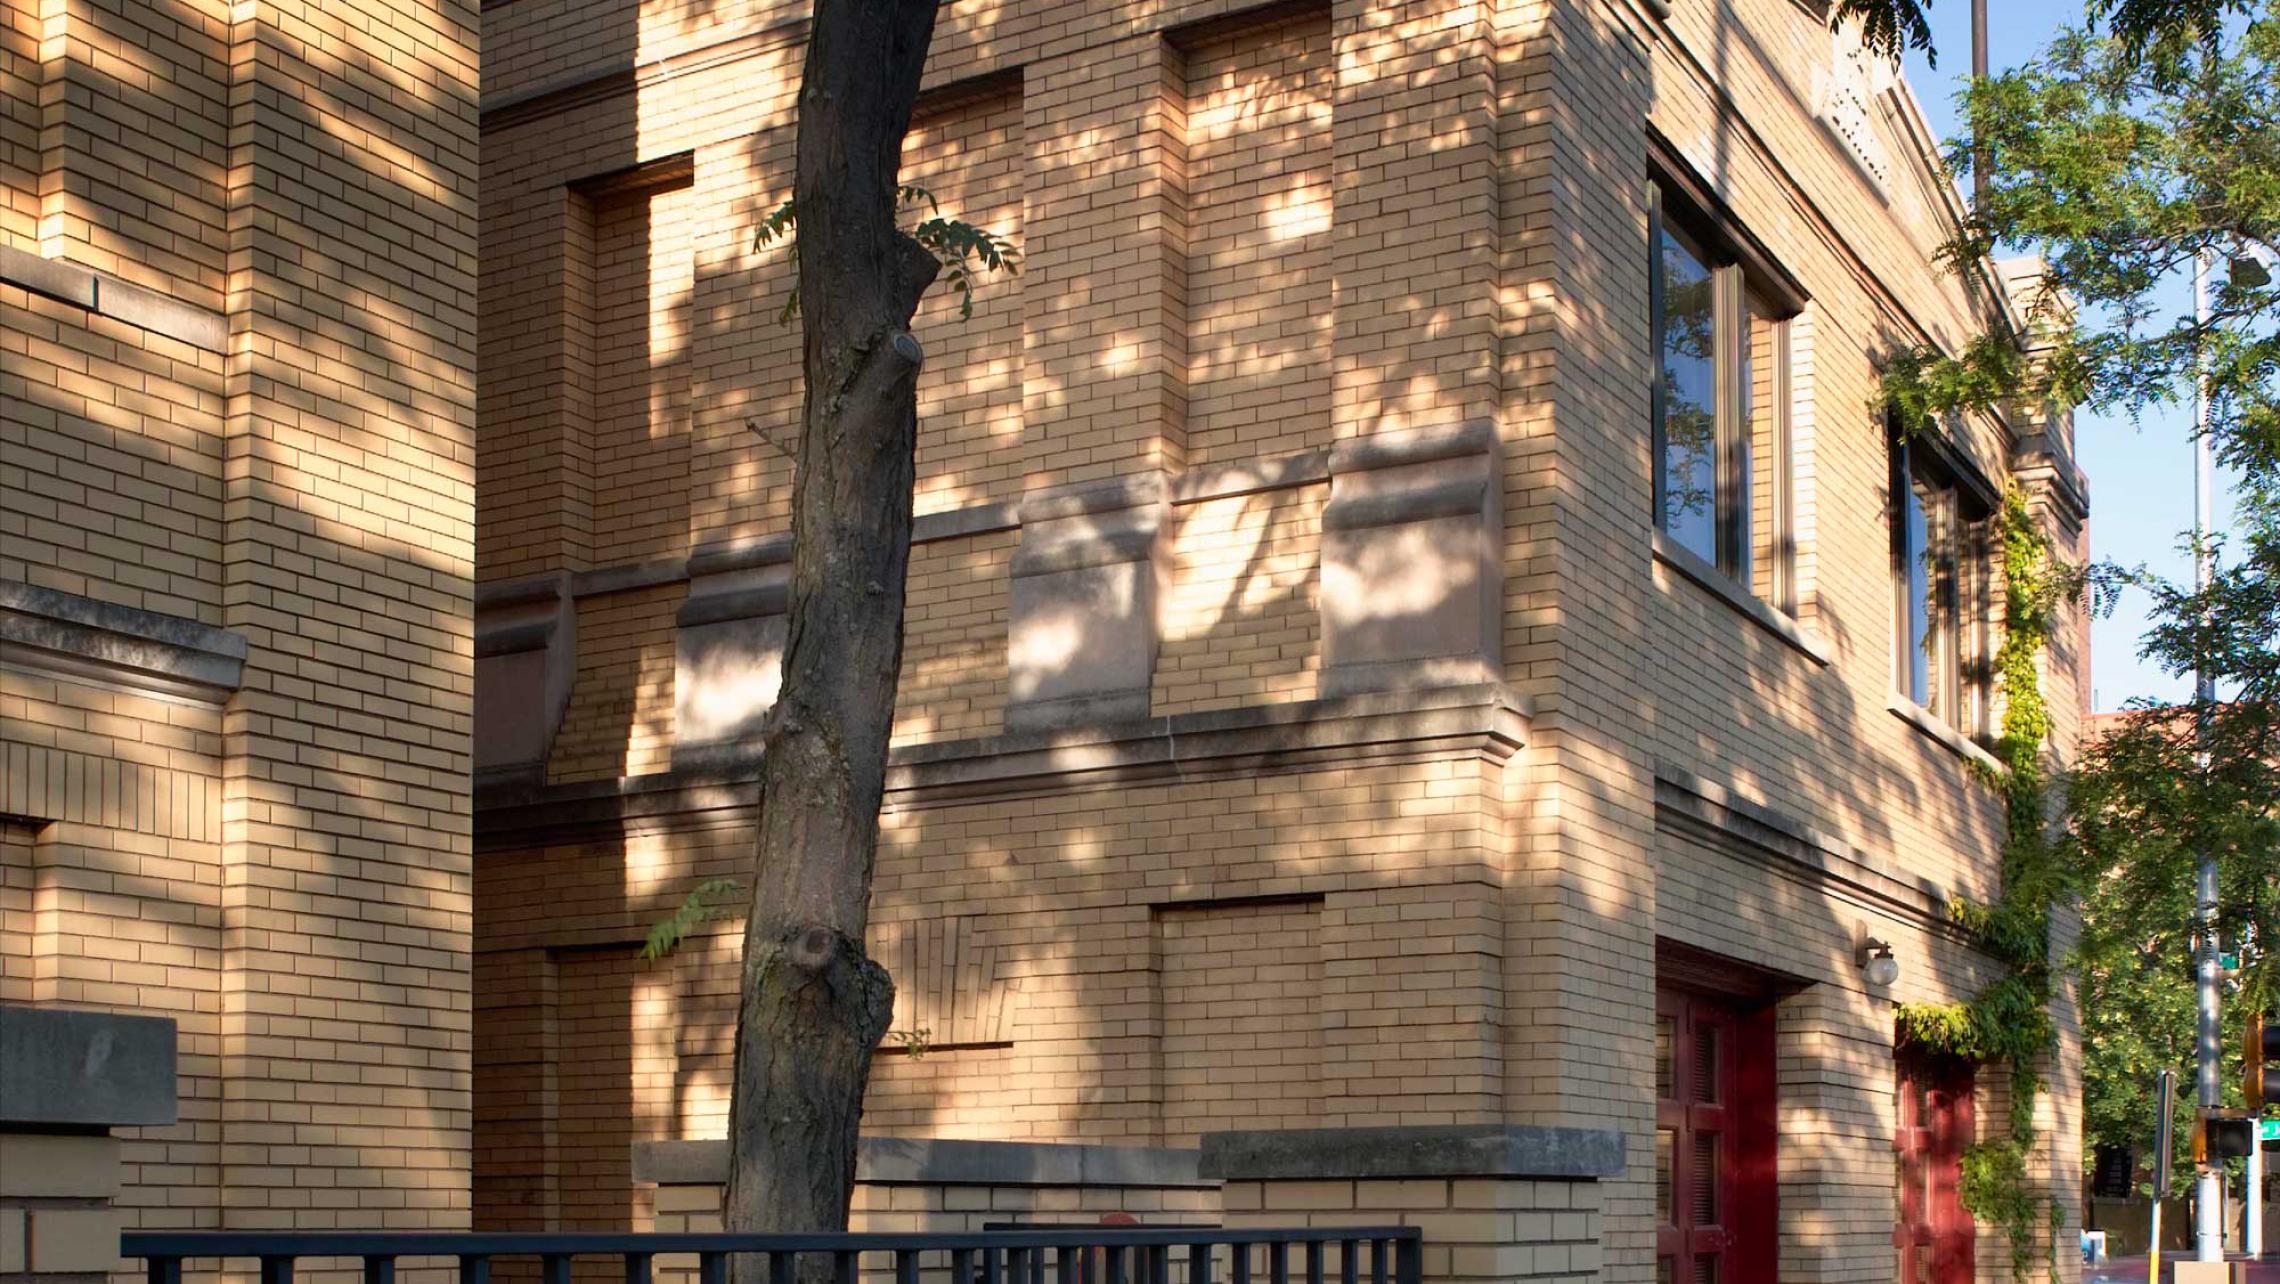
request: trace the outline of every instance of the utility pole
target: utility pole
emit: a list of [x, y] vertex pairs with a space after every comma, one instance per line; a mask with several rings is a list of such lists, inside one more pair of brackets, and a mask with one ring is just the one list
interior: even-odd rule
[[[2205, 1115], [2221, 1106], [2220, 1061], [2221, 1035], [2220, 992], [2220, 943], [2218, 939], [2218, 869], [2215, 851], [2204, 848], [2197, 872], [2197, 950], [2198, 1019], [2196, 1057], [2198, 1101]], [[2197, 351], [2194, 400], [2195, 450], [2195, 583], [2197, 592], [2205, 594], [2213, 576], [2211, 547], [2214, 477], [2210, 442], [2206, 361]], [[2195, 1221], [2197, 1261], [2223, 1261], [2223, 1164], [2215, 1159], [2202, 1163], [2197, 1174]], [[2208, 770], [2207, 729], [2209, 709], [2215, 698], [2214, 676], [2205, 654], [2197, 658], [2196, 700], [2197, 768], [2205, 774]], [[2196, 327], [2207, 328], [2209, 256], [2205, 250], [2196, 255], [2193, 280]]]
[[[1971, 11], [1972, 39], [1972, 75], [1974, 87], [1984, 84], [1989, 75], [1989, 46], [1987, 15], [1987, 0], [1972, 0]], [[1986, 212], [1989, 160], [1988, 153], [1975, 127], [1972, 153], [1973, 215], [1984, 219]]]

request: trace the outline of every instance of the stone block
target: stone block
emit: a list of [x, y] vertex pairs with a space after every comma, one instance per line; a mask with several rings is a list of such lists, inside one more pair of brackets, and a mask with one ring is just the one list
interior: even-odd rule
[[0, 1275], [16, 1274], [25, 1271], [28, 1256], [27, 1229], [23, 1211], [15, 1208], [0, 1208]]
[[27, 1209], [27, 1269], [32, 1273], [107, 1272], [120, 1266], [120, 1235], [123, 1225], [123, 1211], [109, 1208]]
[[52, 1134], [0, 1133], [0, 1198], [111, 1198], [119, 1192], [121, 1182], [119, 1140], [105, 1133]]
[[768, 715], [781, 689], [783, 652], [787, 644], [791, 546], [788, 540], [773, 540], [733, 549], [708, 551], [693, 559], [690, 592], [678, 615], [675, 654], [675, 764], [683, 766], [748, 752], [760, 742]]
[[1481, 423], [1389, 433], [1342, 444], [1331, 453], [1331, 492], [1323, 517], [1321, 597], [1324, 695], [1481, 683], [1501, 674], [1502, 550], [1501, 466], [1493, 426]]
[[473, 764], [479, 777], [506, 778], [541, 773], [568, 704], [576, 672], [577, 614], [567, 574], [558, 573], [540, 579], [493, 587], [478, 594], [475, 627], [475, 731], [472, 748]]
[[1011, 569], [1007, 730], [1014, 731], [1123, 721], [1147, 716], [1160, 635], [1160, 610], [1169, 593], [1170, 490], [1159, 473], [1042, 493], [1023, 503], [1021, 544]]

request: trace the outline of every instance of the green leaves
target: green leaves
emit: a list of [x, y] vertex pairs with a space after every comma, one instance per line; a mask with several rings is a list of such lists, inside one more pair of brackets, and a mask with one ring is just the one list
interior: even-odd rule
[[[1013, 242], [986, 229], [941, 215], [939, 203], [929, 191], [910, 184], [897, 188], [898, 211], [906, 212], [923, 208], [929, 213], [908, 230], [908, 234], [936, 257], [953, 292], [959, 296], [960, 319], [970, 319], [973, 311], [973, 294], [979, 275], [989, 273], [1019, 274], [1020, 251]], [[785, 242], [788, 254], [796, 268], [798, 252], [796, 238], [797, 216], [794, 199], [788, 199], [761, 219], [755, 230], [755, 250]], [[798, 315], [800, 303], [797, 274], [778, 317], [779, 323], [788, 324]]]
[[697, 885], [671, 914], [651, 927], [639, 956], [645, 961], [656, 961], [671, 953], [694, 930], [705, 923], [730, 917], [733, 911], [729, 902], [742, 891], [742, 885], [734, 878], [721, 877], [703, 881]]

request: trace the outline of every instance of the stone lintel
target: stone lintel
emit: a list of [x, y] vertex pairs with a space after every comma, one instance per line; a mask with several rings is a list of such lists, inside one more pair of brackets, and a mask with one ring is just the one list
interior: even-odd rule
[[49, 1128], [102, 1129], [121, 1126], [168, 1125], [177, 1122], [175, 1022], [157, 1017], [0, 1004], [0, 1125], [31, 1125]]
[[191, 620], [9, 580], [0, 580], [0, 655], [12, 663], [97, 678], [162, 693], [218, 701], [240, 686], [248, 644], [241, 635]]
[[1202, 1138], [1199, 1171], [1208, 1177], [1231, 1181], [1303, 1181], [1422, 1178], [1504, 1178], [1546, 1180], [1596, 1180], [1620, 1176], [1624, 1169], [1623, 1138], [1615, 1130], [1504, 1124], [1369, 1127], [1333, 1129], [1239, 1131], [1207, 1134]]
[[[858, 1145], [857, 1182], [879, 1185], [1081, 1186], [1102, 1187], [1215, 1187], [1218, 1182], [1198, 1176], [1198, 1152], [1187, 1149], [1105, 1145], [866, 1137]], [[632, 1164], [634, 1181], [661, 1185], [722, 1185], [727, 1180], [728, 1154], [725, 1140], [683, 1140], [634, 1143]]]

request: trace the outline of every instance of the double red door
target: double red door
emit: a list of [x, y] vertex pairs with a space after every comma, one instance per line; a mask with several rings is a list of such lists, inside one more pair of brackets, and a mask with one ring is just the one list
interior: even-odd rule
[[1973, 1066], [1958, 1058], [1933, 1056], [1902, 1050], [1897, 1061], [1896, 1203], [1897, 1217], [1894, 1234], [1899, 1284], [1971, 1284], [1974, 1277], [1974, 1227], [1960, 1200], [1959, 1181], [1962, 1155], [1973, 1139]]
[[1770, 1007], [1739, 1003], [1730, 997], [1671, 988], [1658, 993], [1656, 1044], [1657, 1105], [1656, 1178], [1658, 1284], [1755, 1284], [1771, 1278], [1777, 1189], [1773, 1149], [1773, 1051]]

